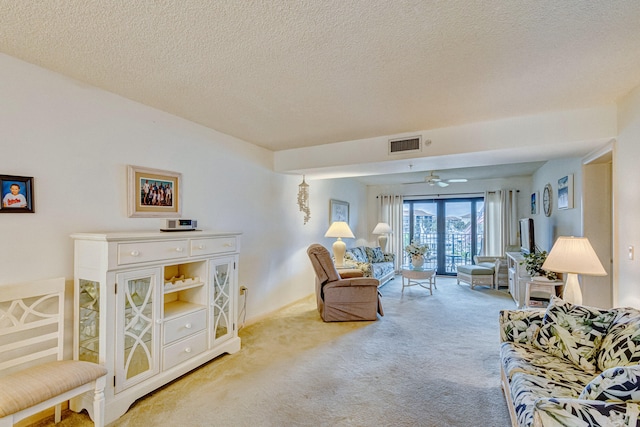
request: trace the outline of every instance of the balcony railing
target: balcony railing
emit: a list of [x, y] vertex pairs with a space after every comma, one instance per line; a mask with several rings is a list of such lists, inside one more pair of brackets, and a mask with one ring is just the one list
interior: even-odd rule
[[[444, 253], [441, 259], [444, 264], [444, 273], [456, 273], [458, 265], [472, 264], [472, 237], [470, 233], [446, 233], [444, 236]], [[429, 247], [429, 252], [425, 259], [425, 267], [434, 269], [438, 268], [438, 233], [419, 233], [414, 235], [414, 241], [420, 244], [425, 244]], [[410, 264], [410, 256], [404, 251], [403, 264]], [[404, 237], [405, 247], [409, 242], [409, 234], [405, 232]]]

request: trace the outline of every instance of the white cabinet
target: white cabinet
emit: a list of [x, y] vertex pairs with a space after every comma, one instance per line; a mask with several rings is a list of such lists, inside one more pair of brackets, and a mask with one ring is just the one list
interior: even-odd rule
[[521, 252], [508, 252], [506, 253], [508, 269], [509, 292], [514, 300], [518, 308], [523, 308], [525, 304], [526, 283], [532, 278], [527, 272], [524, 264], [520, 264], [525, 260]]
[[[111, 423], [125, 413], [135, 400], [223, 353], [233, 353], [241, 349], [237, 332], [237, 273], [240, 245], [240, 233], [215, 233], [200, 231], [183, 232], [99, 233], [80, 233], [71, 235], [75, 242], [74, 293], [75, 310], [74, 323], [74, 358], [103, 364], [109, 371], [105, 397], [105, 423]], [[70, 401], [71, 409], [92, 411], [93, 395], [86, 394]]]

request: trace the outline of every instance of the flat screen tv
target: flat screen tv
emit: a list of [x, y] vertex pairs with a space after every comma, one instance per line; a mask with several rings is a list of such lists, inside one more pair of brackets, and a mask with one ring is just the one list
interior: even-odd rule
[[534, 224], [533, 219], [529, 218], [524, 218], [519, 221], [520, 240], [521, 250], [524, 253], [531, 253], [535, 252], [534, 228]]

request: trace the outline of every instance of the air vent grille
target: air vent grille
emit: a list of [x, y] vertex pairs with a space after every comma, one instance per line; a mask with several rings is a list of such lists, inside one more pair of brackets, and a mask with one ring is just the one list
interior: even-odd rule
[[411, 138], [392, 140], [389, 141], [389, 154], [402, 153], [414, 151], [421, 151], [421, 137], [413, 137]]

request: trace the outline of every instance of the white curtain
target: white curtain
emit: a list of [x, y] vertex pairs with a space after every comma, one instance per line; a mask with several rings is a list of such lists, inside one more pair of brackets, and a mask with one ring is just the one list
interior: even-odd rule
[[517, 190], [498, 190], [498, 191], [485, 192], [484, 236], [484, 242], [482, 254], [486, 256], [504, 256], [505, 247], [518, 244]]
[[379, 222], [384, 222], [390, 225], [392, 233], [389, 237], [387, 248], [387, 252], [395, 253], [395, 270], [399, 271], [399, 264], [402, 260], [403, 252], [403, 196], [399, 195], [380, 195], [378, 198], [378, 204], [379, 208], [378, 219]]

